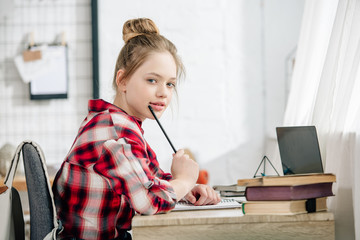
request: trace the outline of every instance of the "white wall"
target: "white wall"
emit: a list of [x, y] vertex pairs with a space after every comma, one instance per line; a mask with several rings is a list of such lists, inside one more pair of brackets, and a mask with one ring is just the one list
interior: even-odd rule
[[[123, 23], [129, 18], [146, 17], [153, 19], [158, 26], [161, 33], [175, 43], [184, 62], [187, 72], [185, 82], [180, 86], [178, 107], [174, 107], [173, 111], [168, 110], [161, 120], [163, 125], [176, 148], [188, 148], [192, 150], [201, 167], [210, 171], [210, 184], [235, 183], [237, 178], [252, 177], [263, 156], [267, 153], [267, 141], [274, 130], [274, 125], [281, 125], [285, 106], [285, 58], [296, 45], [299, 31], [304, 0], [271, 0], [267, 1], [255, 0], [232, 1], [228, 0], [190, 0], [174, 1], [156, 0], [152, 1], [136, 0], [131, 2], [109, 1], [99, 1], [100, 80], [101, 97], [111, 102], [114, 94], [111, 85], [116, 58], [123, 44], [121, 31]], [[165, 170], [169, 170], [172, 150], [155, 122], [149, 120], [144, 122], [145, 135], [152, 147], [157, 153], [160, 163]], [[273, 149], [273, 145], [268, 149], [271, 156]]]
[[[264, 73], [265, 103], [265, 113], [266, 135], [265, 153], [281, 174], [282, 170], [275, 131], [276, 127], [283, 125], [283, 118], [286, 106], [288, 94], [291, 83], [292, 72], [295, 62], [297, 44], [300, 31], [302, 17], [304, 6], [304, 0], [268, 0], [264, 2], [263, 20], [264, 22], [264, 64], [263, 69]], [[268, 164], [267, 167], [270, 171], [271, 168]], [[273, 170], [269, 173], [275, 173]]]

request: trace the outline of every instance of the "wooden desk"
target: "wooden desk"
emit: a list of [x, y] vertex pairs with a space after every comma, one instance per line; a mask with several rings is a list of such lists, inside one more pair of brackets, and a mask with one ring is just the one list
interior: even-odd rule
[[[15, 176], [13, 181], [13, 185], [12, 186], [19, 191], [27, 191], [26, 179], [25, 176]], [[4, 178], [0, 177], [0, 187], [5, 186], [4, 183]], [[49, 177], [50, 182], [51, 186], [53, 183], [54, 177]]]
[[287, 216], [264, 216], [259, 216], [243, 215], [241, 209], [227, 209], [223, 210], [209, 210], [193, 211], [173, 212], [149, 216], [144, 216], [136, 215], [132, 221], [132, 232], [134, 240], [151, 239], [194, 239], [198, 240], [203, 239], [240, 239], [244, 240], [249, 239], [272, 239], [310, 239], [323, 240], [335, 239], [335, 232], [334, 217], [332, 213], [324, 212]]

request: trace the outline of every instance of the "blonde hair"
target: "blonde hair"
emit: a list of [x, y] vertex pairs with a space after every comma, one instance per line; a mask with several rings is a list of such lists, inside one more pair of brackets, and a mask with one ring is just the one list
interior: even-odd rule
[[168, 51], [173, 57], [176, 64], [177, 72], [177, 77], [180, 78], [184, 73], [184, 68], [181, 60], [177, 53], [177, 49], [173, 43], [159, 33], [159, 30], [153, 21], [147, 18], [139, 18], [135, 19], [131, 19], [125, 22], [123, 26], [123, 39], [125, 43], [118, 56], [115, 68], [113, 83], [113, 88], [117, 90], [117, 85], [116, 81], [117, 73], [120, 69], [124, 69], [124, 74], [121, 79], [125, 79], [131, 76], [141, 65], [151, 53]]

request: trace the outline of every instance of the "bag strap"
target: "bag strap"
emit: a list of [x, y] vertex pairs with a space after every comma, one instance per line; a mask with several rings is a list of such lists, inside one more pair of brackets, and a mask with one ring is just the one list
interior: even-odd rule
[[53, 212], [53, 220], [54, 228], [50, 234], [54, 236], [56, 236], [56, 234], [61, 232], [63, 228], [61, 223], [57, 218], [56, 208], [55, 206], [53, 194], [48, 174], [44, 156], [43, 152], [39, 145], [33, 141], [29, 140], [26, 140], [21, 143], [18, 146], [15, 153], [13, 158], [9, 169], [7, 174], [5, 178], [4, 184], [9, 188], [11, 188], [13, 183], [13, 181], [16, 171], [23, 145], [28, 143], [34, 146], [36, 150], [39, 155], [42, 165], [42, 168], [45, 173], [45, 176], [49, 193], [50, 195]]
[[4, 183], [9, 189], [11, 189], [13, 182], [14, 177], [16, 172], [18, 163], [20, 158], [20, 152], [21, 154], [22, 146], [26, 143], [22, 142], [17, 148], [14, 155], [10, 165], [10, 167], [7, 173], [5, 178]]

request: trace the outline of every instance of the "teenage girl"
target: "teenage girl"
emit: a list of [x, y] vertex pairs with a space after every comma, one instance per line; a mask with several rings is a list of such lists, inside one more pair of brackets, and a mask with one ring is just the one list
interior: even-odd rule
[[125, 43], [118, 57], [115, 69], [113, 84], [116, 94], [113, 104], [100, 100], [89, 100], [89, 113], [81, 125], [76, 138], [71, 148], [54, 180], [53, 189], [58, 216], [64, 227], [61, 237], [67, 239], [131, 239], [130, 231], [132, 218], [135, 212], [142, 214], [152, 214], [168, 212], [174, 208], [176, 202], [183, 198], [196, 205], [217, 204], [221, 198], [208, 185], [195, 185], [199, 171], [198, 165], [182, 150], [178, 150], [173, 156], [171, 168], [171, 174], [163, 172], [159, 166], [156, 155], [147, 143], [143, 136], [142, 122], [146, 119], [154, 119], [148, 107], [150, 105], [159, 119], [170, 103], [183, 68], [175, 46], [170, 41], [160, 34], [158, 29], [152, 20], [142, 18], [129, 20], [123, 25], [123, 39]]

